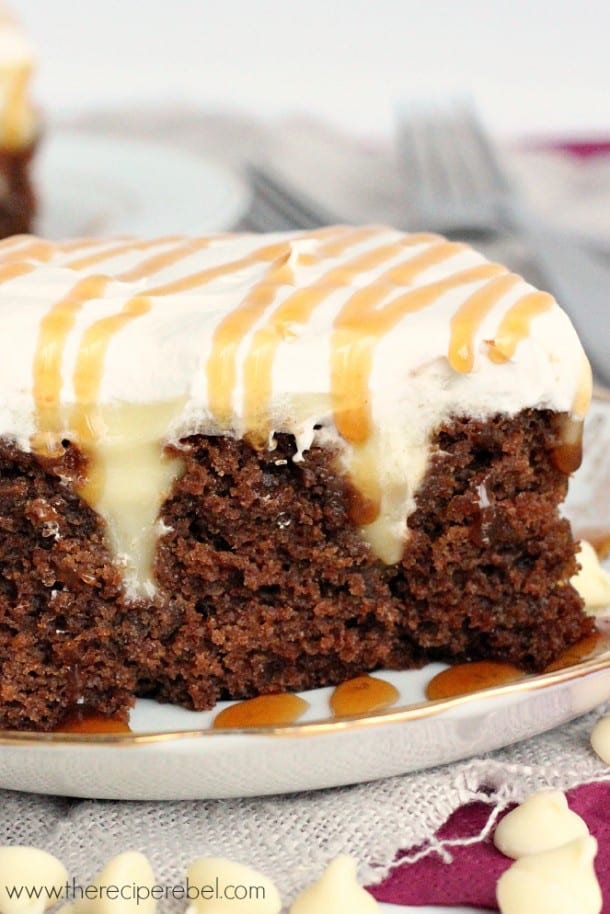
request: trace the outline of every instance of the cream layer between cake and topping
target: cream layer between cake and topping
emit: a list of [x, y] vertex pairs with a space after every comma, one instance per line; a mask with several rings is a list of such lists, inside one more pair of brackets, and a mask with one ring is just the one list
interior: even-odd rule
[[336, 226], [311, 232], [190, 238], [79, 240], [56, 244], [23, 235], [0, 243], [0, 435], [41, 456], [53, 454], [67, 438], [89, 457], [88, 477], [80, 493], [107, 522], [110, 544], [123, 567], [127, 596], [152, 598], [155, 588], [151, 569], [156, 541], [164, 529], [157, 521], [161, 504], [182, 468], [180, 459], [165, 456], [164, 447], [194, 433], [247, 436], [256, 444], [272, 446], [275, 432], [295, 435], [298, 461], [314, 441], [336, 448], [343, 468], [363, 499], [362, 534], [379, 558], [388, 564], [400, 560], [408, 535], [407, 521], [429, 462], [434, 429], [453, 416], [513, 415], [526, 408], [550, 409], [573, 417], [564, 430], [568, 447], [577, 436], [591, 396], [591, 371], [573, 326], [553, 298], [468, 247], [430, 234], [409, 235], [382, 226]]
[[34, 53], [28, 38], [5, 5], [0, 2], [0, 146], [6, 149], [15, 150], [28, 146], [35, 140], [38, 129], [38, 120], [29, 95], [29, 88], [34, 66]]

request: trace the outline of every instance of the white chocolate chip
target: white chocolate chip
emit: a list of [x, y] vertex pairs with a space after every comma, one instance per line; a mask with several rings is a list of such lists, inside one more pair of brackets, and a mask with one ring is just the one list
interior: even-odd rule
[[597, 849], [597, 841], [590, 835], [549, 851], [529, 855], [518, 860], [500, 877], [497, 887], [497, 900], [501, 914], [599, 914], [602, 907], [602, 896], [593, 865]]
[[549, 791], [533, 795], [503, 818], [495, 830], [494, 841], [495, 847], [508, 857], [517, 859], [529, 854], [541, 852], [555, 848], [581, 837], [588, 835], [587, 825], [581, 817], [569, 809], [565, 795], [558, 791]]
[[593, 749], [603, 762], [610, 765], [610, 714], [599, 719], [592, 730], [591, 737], [591, 744]]
[[[134, 851], [127, 851], [114, 857], [106, 864], [93, 883], [97, 890], [95, 897], [78, 899], [71, 906], [71, 911], [64, 914], [154, 914], [157, 902], [151, 895], [151, 890], [155, 884], [155, 878], [151, 865], [144, 854]], [[118, 887], [119, 891], [109, 898], [108, 887]]]
[[[22, 845], [14, 845], [10, 847], [0, 847], [0, 913], [9, 914], [38, 914], [55, 904], [63, 897], [68, 879], [68, 872], [62, 862], [52, 855], [35, 847], [29, 847]], [[20, 892], [20, 897], [9, 898], [9, 891], [13, 892], [13, 887]], [[28, 889], [38, 892], [39, 898], [28, 896]]]
[[318, 882], [303, 891], [296, 899], [290, 909], [290, 914], [341, 914], [378, 914], [380, 907], [370, 894], [360, 886], [357, 880], [357, 862], [348, 856], [340, 856], [331, 862]]
[[[68, 876], [67, 870], [60, 861], [48, 852], [30, 846], [2, 846], [0, 850], [0, 914], [41, 914], [47, 908], [56, 904], [64, 894]], [[13, 892], [13, 887], [17, 890], [22, 890], [19, 897], [9, 897], [9, 891]], [[29, 897], [26, 889], [39, 893], [39, 897]]]
[[601, 566], [595, 548], [588, 542], [584, 540], [580, 542], [580, 551], [577, 556], [582, 568], [570, 581], [585, 602], [585, 607], [590, 610], [600, 609], [610, 607], [610, 574]]
[[[186, 914], [239, 914], [280, 914], [282, 903], [279, 893], [271, 879], [250, 867], [222, 858], [198, 858], [189, 867], [187, 873], [188, 887], [197, 890], [197, 897], [192, 899]], [[207, 886], [209, 893], [205, 891]]]

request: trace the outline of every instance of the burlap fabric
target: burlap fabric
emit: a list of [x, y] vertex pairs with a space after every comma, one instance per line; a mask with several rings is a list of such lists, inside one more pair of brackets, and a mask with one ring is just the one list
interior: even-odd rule
[[[461, 805], [478, 799], [490, 804], [489, 828], [497, 815], [509, 802], [522, 801], [530, 792], [544, 788], [567, 789], [581, 783], [610, 779], [610, 772], [590, 750], [589, 735], [596, 718], [610, 710], [610, 704], [566, 726], [486, 757], [411, 775], [353, 787], [276, 797], [208, 801], [152, 802], [82, 801], [0, 791], [0, 843], [23, 843], [43, 848], [57, 855], [80, 884], [87, 885], [107, 860], [127, 848], [141, 850], [151, 858], [158, 882], [171, 886], [182, 882], [188, 862], [201, 855], [225, 856], [249, 864], [271, 875], [285, 899], [316, 878], [329, 860], [344, 852], [359, 859], [361, 877], [368, 885], [382, 880], [391, 867], [398, 849], [412, 849], [411, 856], [432, 852], [450, 853], [450, 848], [438, 847], [433, 836], [441, 824]], [[163, 902], [162, 910], [183, 910], [184, 902]]]

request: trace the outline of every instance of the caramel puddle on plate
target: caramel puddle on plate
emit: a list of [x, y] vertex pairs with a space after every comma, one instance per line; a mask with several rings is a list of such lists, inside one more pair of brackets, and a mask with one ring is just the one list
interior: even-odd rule
[[229, 707], [220, 712], [214, 720], [212, 725], [214, 729], [236, 729], [285, 725], [293, 723], [301, 717], [309, 707], [309, 703], [296, 695], [287, 693], [264, 695], [243, 701]]
[[367, 675], [363, 675], [342, 683], [335, 688], [329, 702], [334, 717], [338, 718], [364, 714], [375, 711], [382, 710], [395, 704], [399, 697], [399, 692], [394, 685], [384, 680]]
[[[478, 661], [455, 665], [434, 676], [426, 687], [426, 697], [430, 701], [455, 697], [495, 686], [499, 686], [525, 678], [529, 674], [514, 665], [497, 661]], [[594, 658], [610, 649], [610, 624], [581, 640], [566, 650], [554, 661], [543, 669], [543, 674], [567, 668], [588, 659]]]
[[120, 734], [127, 734], [132, 732], [127, 722], [116, 717], [103, 715], [87, 711], [77, 711], [69, 715], [51, 731], [57, 733], [66, 733], [98, 735], [115, 733]]
[[610, 650], [610, 626], [606, 625], [600, 620], [601, 624], [599, 630], [591, 634], [564, 651], [559, 657], [544, 669], [545, 673], [569, 667], [588, 659], [595, 657]]
[[509, 683], [524, 678], [527, 674], [513, 664], [494, 661], [475, 661], [456, 665], [443, 671], [432, 678], [426, 688], [426, 698], [431, 701], [450, 698]]

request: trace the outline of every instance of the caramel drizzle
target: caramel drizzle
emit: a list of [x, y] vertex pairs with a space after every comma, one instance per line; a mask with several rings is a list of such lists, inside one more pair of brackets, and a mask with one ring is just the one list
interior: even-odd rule
[[583, 349], [581, 356], [581, 361], [578, 386], [572, 404], [572, 415], [582, 423], [588, 411], [593, 395], [593, 381], [592, 368]]
[[123, 281], [136, 281], [156, 274], [195, 253], [208, 247], [212, 244], [216, 236], [211, 236], [204, 239], [193, 239], [185, 241], [170, 249], [146, 259], [131, 269], [117, 275], [117, 279]]
[[24, 236], [20, 236], [19, 240], [25, 242], [16, 248], [11, 247], [5, 252], [0, 252], [0, 263], [6, 263], [11, 261], [17, 256], [22, 259], [26, 260], [30, 260], [38, 263], [50, 261], [55, 254], [57, 249], [54, 244], [34, 237]]
[[[243, 363], [246, 426], [256, 424], [271, 400], [273, 363], [280, 343], [305, 325], [334, 289], [349, 287], [355, 276], [383, 265], [407, 247], [430, 242], [425, 250], [386, 270], [372, 284], [351, 294], [334, 321], [331, 344], [331, 400], [337, 428], [344, 439], [357, 445], [369, 439], [371, 428], [369, 385], [375, 347], [404, 317], [433, 305], [443, 294], [472, 283], [484, 282], [462, 305], [452, 319], [448, 358], [455, 371], [473, 371], [476, 335], [485, 316], [520, 280], [497, 264], [484, 263], [406, 291], [386, 301], [393, 288], [412, 285], [427, 270], [449, 261], [468, 247], [421, 234], [373, 248], [332, 269], [308, 287], [291, 293], [272, 313], [268, 322], [256, 330]], [[222, 319], [215, 331], [206, 370], [210, 411], [220, 423], [230, 422], [238, 372], [238, 351], [255, 326], [276, 301], [278, 289], [295, 283], [291, 260], [295, 252], [293, 241], [312, 238], [321, 243], [314, 253], [297, 252], [297, 261], [305, 265], [325, 257], [335, 257], [385, 230], [374, 227], [354, 229], [340, 226], [300, 234], [287, 240], [258, 248], [242, 257], [146, 290], [146, 298], [129, 299], [120, 315], [103, 318], [84, 333], [75, 370], [75, 394], [79, 405], [73, 418], [84, 441], [93, 441], [89, 408], [99, 393], [105, 356], [112, 337], [130, 321], [151, 310], [150, 298], [198, 289], [218, 279], [261, 264], [269, 264], [262, 277], [252, 286], [242, 302]], [[61, 384], [62, 353], [77, 315], [87, 300], [103, 296], [109, 277], [93, 276], [81, 281], [42, 319], [34, 370], [34, 388], [41, 432], [48, 433], [56, 424]], [[128, 239], [69, 261], [64, 266], [78, 271], [122, 255], [164, 245], [174, 245], [115, 277], [128, 282], [152, 275], [211, 244], [212, 238], [187, 240], [173, 237], [142, 241]], [[554, 299], [545, 293], [533, 292], [522, 297], [505, 313], [489, 351], [491, 361], [502, 362], [512, 358], [519, 342], [529, 333], [532, 318], [551, 307]], [[33, 238], [19, 253], [38, 260], [50, 259], [57, 247]], [[87, 239], [64, 244], [65, 251], [87, 247]], [[32, 267], [12, 264], [9, 269], [26, 272]]]
[[[444, 294], [460, 287], [506, 273], [506, 269], [494, 263], [484, 263], [399, 295], [381, 308], [379, 307], [387, 293], [387, 283], [375, 283], [351, 296], [335, 320], [331, 345], [331, 394], [336, 427], [344, 439], [354, 444], [362, 444], [370, 437], [372, 425], [369, 384], [374, 352], [379, 340], [389, 333], [405, 316], [422, 310], [432, 305]], [[411, 281], [417, 277], [417, 263], [410, 264]]]
[[[151, 308], [151, 301], [145, 296], [136, 296], [127, 301], [120, 313], [99, 319], [85, 331], [78, 354], [74, 371], [73, 382], [76, 402], [72, 411], [71, 428], [75, 430], [80, 444], [87, 453], [93, 443], [104, 434], [105, 430], [103, 423], [96, 412], [106, 355], [110, 344], [115, 335], [132, 321], [149, 312]], [[103, 471], [94, 463], [80, 492], [89, 504], [95, 505], [99, 500], [105, 481]]]
[[59, 244], [46, 241], [35, 236], [21, 235], [8, 239], [9, 245], [5, 242], [0, 243], [0, 263], [10, 262], [16, 257], [37, 263], [48, 263], [56, 256], [58, 252], [67, 253], [74, 251], [86, 250], [91, 247], [108, 249], [107, 243], [98, 239], [80, 239]]
[[[257, 322], [274, 302], [279, 285], [293, 285], [294, 278], [289, 262], [293, 252], [292, 244], [289, 240], [266, 250], [273, 253], [273, 258], [262, 279], [254, 285], [241, 304], [225, 317], [216, 328], [206, 369], [208, 388], [208, 403], [210, 411], [220, 424], [229, 422], [232, 415], [232, 401], [237, 379], [237, 354], [242, 343]], [[367, 228], [344, 231], [342, 236], [320, 247], [319, 256], [336, 256], [380, 230]], [[300, 235], [300, 238], [319, 237], [319, 231]]]
[[[53, 454], [58, 444], [50, 440], [50, 434], [61, 428], [61, 418], [59, 414], [63, 357], [67, 340], [84, 305], [93, 299], [103, 297], [111, 278], [103, 275], [95, 275], [81, 279], [54, 305], [41, 321], [34, 361], [34, 381], [33, 385], [39, 434], [34, 437], [33, 446], [38, 452]], [[100, 431], [96, 426], [91, 410], [96, 401], [101, 384], [106, 353], [113, 337], [129, 322], [149, 311], [151, 304], [148, 297], [138, 296], [127, 301], [120, 314], [102, 318], [87, 329], [81, 341], [74, 374], [74, 387], [77, 404], [72, 415], [74, 427], [80, 434], [84, 445], [91, 444]], [[176, 239], [165, 239], [139, 242], [132, 239], [67, 263], [73, 269], [81, 269], [125, 253], [147, 249]], [[35, 264], [18, 262], [0, 268], [0, 281], [11, 279], [35, 269]], [[262, 248], [240, 261], [251, 263], [273, 259], [281, 246], [282, 256], [286, 256], [286, 245]], [[195, 287], [220, 275], [219, 268], [210, 268], [189, 278]], [[186, 256], [184, 241], [179, 247], [163, 254], [165, 264], [168, 258]], [[235, 267], [235, 261], [224, 265], [223, 273], [230, 274]], [[69, 249], [82, 247], [81, 241], [67, 243]], [[161, 288], [151, 290], [150, 295], [166, 294]], [[35, 247], [33, 253], [46, 253], [46, 249]]]
[[302, 328], [310, 321], [315, 311], [335, 289], [349, 287], [356, 277], [378, 267], [400, 255], [404, 250], [434, 240], [436, 236], [419, 233], [399, 242], [382, 245], [352, 258], [344, 265], [332, 268], [306, 288], [299, 289], [292, 294], [273, 312], [268, 323], [258, 329], [253, 336], [243, 365], [245, 423], [248, 428], [264, 422], [272, 394], [272, 376], [275, 357], [280, 344], [286, 339], [296, 334], [296, 328]]
[[490, 360], [496, 363], [506, 362], [512, 358], [520, 341], [528, 336], [533, 319], [551, 308], [554, 303], [553, 297], [548, 293], [536, 291], [524, 296], [507, 311], [501, 322], [489, 353]]
[[3, 283], [27, 274], [31, 272], [35, 269], [35, 265], [27, 262], [17, 261], [0, 266], [0, 283]]
[[[148, 295], [162, 296], [195, 290], [216, 280], [236, 273], [261, 263], [270, 262], [282, 258], [287, 262], [293, 252], [291, 241], [284, 241], [258, 248], [249, 254], [235, 260], [213, 267], [206, 268], [198, 272], [147, 290]], [[300, 234], [293, 240], [299, 240], [311, 237], [322, 237], [327, 234], [335, 235], [339, 232], [346, 232], [346, 228], [333, 226], [325, 229]]]
[[62, 383], [62, 365], [65, 346], [68, 337], [84, 304], [91, 300], [102, 296], [110, 280], [104, 276], [96, 275], [84, 278], [74, 285], [64, 297], [57, 302], [43, 318], [40, 324], [34, 360], [34, 378], [33, 391], [36, 408], [38, 433], [33, 444], [36, 451], [51, 455], [56, 452], [57, 444], [56, 437], [61, 426], [60, 407], [60, 398]]
[[73, 379], [75, 397], [78, 405], [75, 409], [72, 426], [78, 433], [80, 442], [89, 442], [98, 437], [96, 430], [89, 420], [89, 414], [83, 407], [94, 406], [97, 401], [102, 380], [105, 356], [112, 338], [131, 321], [149, 312], [151, 308], [151, 301], [146, 296], [137, 296], [127, 300], [120, 313], [101, 318], [85, 330], [76, 361]]
[[449, 349], [449, 362], [454, 370], [461, 373], [471, 373], [474, 367], [475, 355], [475, 343], [476, 335], [482, 322], [498, 301], [512, 290], [519, 282], [520, 278], [513, 274], [507, 274], [491, 280], [482, 288], [473, 293], [456, 312], [451, 321], [451, 333]]
[[89, 268], [105, 261], [127, 254], [139, 251], [145, 251], [151, 248], [158, 247], [164, 244], [171, 244], [182, 240], [181, 236], [169, 236], [165, 238], [149, 239], [140, 241], [131, 239], [101, 250], [67, 262], [61, 266], [63, 266], [77, 271]]

